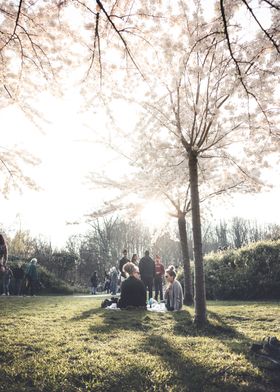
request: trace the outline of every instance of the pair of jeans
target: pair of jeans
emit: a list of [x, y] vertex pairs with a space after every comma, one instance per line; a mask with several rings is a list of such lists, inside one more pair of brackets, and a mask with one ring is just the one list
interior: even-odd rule
[[9, 289], [11, 281], [11, 279], [7, 279], [9, 280], [4, 280], [3, 288], [4, 294], [9, 295], [10, 293], [9, 294]]
[[23, 280], [21, 279], [17, 279], [16, 277], [15, 281], [14, 290], [14, 294], [17, 295], [21, 295], [22, 289], [22, 284]]
[[141, 277], [141, 279], [143, 281], [145, 288], [146, 291], [148, 287], [149, 295], [148, 299], [152, 298], [153, 281], [153, 277], [149, 277], [145, 276]]
[[96, 295], [95, 294], [97, 293], [97, 287], [96, 286], [92, 286], [92, 290], [91, 288], [92, 294]]
[[29, 277], [27, 277], [26, 280], [26, 294], [28, 294], [30, 290], [30, 295], [32, 296], [34, 295], [36, 282], [35, 280]]
[[162, 276], [156, 276], [154, 281], [155, 285], [155, 298], [157, 302], [158, 300], [158, 294], [160, 294], [160, 299], [162, 302], [163, 298], [163, 287]]

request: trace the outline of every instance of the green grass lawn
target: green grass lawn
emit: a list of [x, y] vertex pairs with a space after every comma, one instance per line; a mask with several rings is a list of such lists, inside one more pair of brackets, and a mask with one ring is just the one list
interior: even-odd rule
[[177, 313], [156, 313], [141, 311], [113, 311], [100, 309], [101, 298], [57, 297], [37, 297], [31, 298], [1, 297], [0, 302], [1, 323], [0, 358], [0, 391], [60, 391], [188, 391], [194, 392], [231, 391], [280, 391], [280, 370], [273, 365], [255, 357], [249, 351], [251, 343], [260, 341], [266, 336], [276, 336], [280, 339], [280, 311], [278, 303], [208, 302], [209, 327], [198, 331], [192, 324], [193, 309], [188, 307]]

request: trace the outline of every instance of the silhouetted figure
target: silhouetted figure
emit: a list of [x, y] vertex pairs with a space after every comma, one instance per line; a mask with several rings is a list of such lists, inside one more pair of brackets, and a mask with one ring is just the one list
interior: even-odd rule
[[124, 271], [123, 272], [123, 267], [128, 261], [129, 263], [129, 259], [127, 257], [127, 251], [125, 248], [123, 251], [123, 255], [122, 259], [119, 260], [119, 270], [121, 274], [121, 285], [122, 283], [126, 278], [126, 275]]
[[0, 234], [0, 265], [1, 263], [4, 267], [6, 265], [8, 257], [8, 248], [4, 238], [2, 234]]
[[98, 280], [97, 272], [95, 270], [93, 274], [93, 276], [92, 274], [90, 281], [91, 279], [91, 294], [95, 295], [97, 294]]
[[3, 284], [3, 294], [4, 294], [8, 296], [10, 295], [10, 286], [11, 280], [13, 276], [13, 272], [12, 271], [8, 265], [5, 265], [4, 269]]
[[14, 292], [15, 295], [21, 295], [22, 291], [22, 286], [24, 278], [24, 270], [21, 264], [19, 264], [14, 268], [13, 272], [15, 281]]
[[148, 288], [149, 294], [149, 299], [152, 298], [153, 280], [155, 276], [155, 264], [151, 257], [149, 255], [149, 251], [147, 250], [144, 257], [140, 260], [139, 265], [139, 269], [141, 277], [141, 279], [144, 283], [145, 289]]

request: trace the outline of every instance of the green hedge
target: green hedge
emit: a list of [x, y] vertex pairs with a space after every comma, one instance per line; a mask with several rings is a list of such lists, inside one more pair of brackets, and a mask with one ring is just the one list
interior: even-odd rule
[[[70, 295], [76, 293], [82, 293], [86, 290], [84, 288], [75, 286], [71, 286], [64, 281], [60, 279], [56, 278], [56, 276], [45, 268], [39, 265], [37, 269], [38, 273], [39, 279], [40, 284], [37, 290], [38, 294], [53, 294]], [[16, 260], [18, 261], [9, 261], [9, 265], [12, 270], [12, 272], [17, 265], [22, 265], [23, 269], [25, 270], [28, 263], [24, 261]], [[10, 290], [13, 294], [14, 281], [12, 278]]]
[[261, 300], [280, 299], [280, 240], [276, 241], [270, 241], [254, 243], [237, 250], [227, 250], [220, 253], [214, 253], [210, 254], [205, 257], [205, 278], [207, 298], [212, 299], [231, 300], [229, 299], [242, 300]]

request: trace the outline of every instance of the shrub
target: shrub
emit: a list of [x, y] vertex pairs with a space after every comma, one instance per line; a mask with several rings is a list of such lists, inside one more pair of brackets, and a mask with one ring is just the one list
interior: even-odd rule
[[[64, 281], [58, 278], [44, 267], [38, 266], [37, 271], [38, 269], [39, 280], [41, 284], [39, 290], [40, 294], [57, 294], [70, 295], [76, 293], [80, 293], [85, 291], [84, 288], [79, 287], [75, 286], [71, 286]], [[17, 261], [9, 261], [9, 265], [13, 271], [17, 265], [22, 265], [23, 269], [25, 270], [28, 263], [25, 261], [15, 260]], [[12, 278], [11, 287], [11, 292], [13, 292], [14, 283]]]
[[280, 298], [280, 240], [276, 241], [270, 241], [255, 243], [237, 250], [227, 250], [220, 253], [212, 253], [205, 257], [205, 276], [207, 299], [219, 299], [223, 300], [236, 299], [248, 300], [249, 299], [262, 299], [264, 300]]

